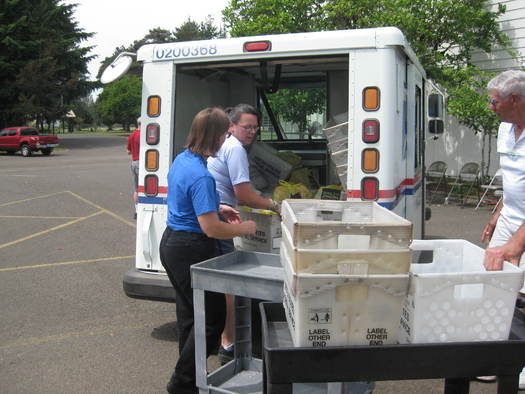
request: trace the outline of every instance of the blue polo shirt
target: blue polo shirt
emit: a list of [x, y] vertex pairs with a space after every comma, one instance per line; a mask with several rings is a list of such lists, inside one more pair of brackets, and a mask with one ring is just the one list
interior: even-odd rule
[[197, 217], [208, 212], [219, 212], [219, 195], [216, 190], [215, 180], [207, 169], [206, 163], [202, 156], [193, 153], [186, 149], [176, 157], [168, 173], [168, 194], [167, 198], [168, 212], [167, 224], [172, 230], [203, 233], [198, 222]]

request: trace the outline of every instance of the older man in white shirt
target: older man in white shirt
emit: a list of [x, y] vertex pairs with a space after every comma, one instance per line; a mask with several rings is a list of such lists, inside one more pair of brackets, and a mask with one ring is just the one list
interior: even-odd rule
[[[486, 250], [484, 263], [487, 270], [501, 270], [504, 260], [525, 268], [523, 253], [525, 249], [525, 136], [523, 132], [525, 127], [525, 72], [517, 70], [510, 70], [500, 74], [491, 80], [488, 85], [489, 97], [489, 109], [495, 112], [502, 122], [499, 128], [497, 148], [500, 155], [500, 165], [503, 183], [503, 198], [494, 214], [484, 228], [481, 239], [489, 244]], [[520, 375], [519, 389], [525, 389], [525, 368]], [[525, 296], [525, 286], [520, 290], [520, 296]]]

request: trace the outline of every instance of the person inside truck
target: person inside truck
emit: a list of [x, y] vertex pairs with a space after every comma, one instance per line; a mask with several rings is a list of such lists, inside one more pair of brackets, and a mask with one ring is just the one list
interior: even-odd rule
[[[267, 209], [280, 212], [280, 205], [274, 200], [263, 197], [256, 193], [250, 181], [248, 156], [245, 148], [254, 142], [259, 129], [260, 115], [256, 108], [248, 104], [239, 104], [229, 110], [228, 114], [231, 122], [228, 137], [216, 156], [208, 158], [208, 169], [215, 179], [220, 196], [221, 203], [234, 207], [238, 204], [254, 208]], [[226, 298], [227, 306], [227, 316], [226, 325], [221, 340], [221, 347], [219, 351], [220, 362], [224, 364], [233, 358], [234, 325], [233, 320], [233, 296], [227, 294]], [[218, 241], [220, 253], [224, 254], [234, 251], [233, 239]]]
[[140, 143], [140, 135], [141, 119], [140, 116], [137, 120], [137, 128], [129, 135], [128, 139], [127, 150], [128, 154], [132, 156], [131, 166], [131, 170], [133, 182], [133, 197], [135, 210], [134, 215], [134, 219], [138, 218], [137, 217], [138, 187], [139, 165]]
[[[500, 156], [500, 164], [503, 186], [503, 197], [493, 215], [482, 231], [481, 241], [489, 243], [485, 253], [484, 264], [487, 270], [502, 270], [504, 260], [521, 267], [525, 266], [523, 254], [525, 247], [525, 185], [525, 125], [525, 72], [518, 70], [510, 70], [501, 73], [492, 79], [487, 86], [489, 93], [488, 108], [496, 114], [502, 122], [499, 127], [497, 141], [497, 149]], [[520, 373], [519, 384], [519, 389], [525, 389], [525, 369]], [[518, 303], [522, 303], [525, 296], [525, 285], [519, 292]]]
[[[235, 236], [255, 234], [256, 226], [254, 221], [240, 221], [239, 212], [227, 205], [221, 205], [214, 178], [206, 168], [206, 159], [216, 154], [224, 141], [230, 122], [225, 112], [218, 108], [206, 108], [198, 113], [193, 120], [187, 140], [185, 150], [176, 157], [168, 173], [168, 190], [167, 203], [168, 209], [167, 226], [162, 237], [159, 249], [161, 262], [176, 293], [176, 312], [179, 337], [179, 358], [167, 387], [167, 392], [180, 394], [197, 393], [195, 365], [195, 347], [193, 297], [190, 273], [191, 265], [218, 256], [216, 239], [230, 239]], [[207, 356], [219, 347], [221, 333], [224, 327], [226, 310], [224, 294], [206, 292], [205, 301]], [[219, 220], [219, 212], [227, 222]]]

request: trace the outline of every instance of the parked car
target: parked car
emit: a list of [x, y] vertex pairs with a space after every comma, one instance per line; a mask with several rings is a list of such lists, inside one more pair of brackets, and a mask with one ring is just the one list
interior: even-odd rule
[[54, 148], [58, 146], [58, 136], [54, 135], [41, 135], [34, 127], [10, 127], [0, 131], [0, 151], [6, 151], [10, 154], [20, 151], [23, 157], [27, 157], [31, 156], [32, 152], [39, 151], [44, 155], [50, 155]]

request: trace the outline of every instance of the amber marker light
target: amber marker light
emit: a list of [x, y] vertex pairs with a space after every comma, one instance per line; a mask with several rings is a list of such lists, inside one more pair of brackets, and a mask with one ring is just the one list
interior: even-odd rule
[[368, 173], [374, 173], [378, 171], [379, 167], [379, 151], [376, 149], [366, 149], [362, 151], [362, 171]]
[[376, 87], [368, 87], [363, 90], [363, 108], [368, 111], [374, 111], [379, 109], [380, 105], [380, 92], [378, 88]]
[[159, 153], [156, 149], [151, 149], [146, 151], [146, 170], [149, 171], [154, 171], [158, 170], [159, 160]]
[[157, 117], [160, 115], [161, 107], [161, 101], [160, 96], [155, 95], [153, 96], [149, 96], [147, 102], [147, 112], [149, 117]]

